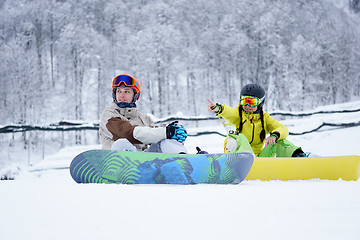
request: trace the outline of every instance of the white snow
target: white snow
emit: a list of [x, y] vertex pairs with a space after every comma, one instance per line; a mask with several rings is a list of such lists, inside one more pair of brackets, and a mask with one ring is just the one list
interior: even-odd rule
[[[197, 185], [193, 186], [76, 184], [72, 179], [67, 168], [73, 157], [84, 150], [100, 148], [99, 145], [64, 148], [56, 154], [46, 158], [38, 164], [25, 171], [15, 181], [0, 181], [0, 238], [6, 240], [34, 239], [38, 240], [73, 239], [208, 239], [320, 239], [339, 239], [356, 240], [360, 239], [360, 181], [332, 181], [315, 179], [303, 181], [245, 181], [238, 185]], [[303, 147], [304, 150], [323, 156], [360, 155], [358, 139], [360, 135], [360, 126], [342, 129], [323, 129], [319, 132], [298, 136], [289, 136], [289, 140]], [[360, 113], [316, 115], [311, 117], [283, 121], [291, 131], [301, 131], [305, 128], [310, 130], [316, 122], [349, 122], [360, 118]], [[185, 146], [194, 154], [196, 145], [212, 153], [222, 151], [223, 137], [214, 134], [205, 136], [189, 137]], [[203, 127], [207, 130], [223, 131], [221, 125], [214, 122], [214, 126]], [[348, 105], [336, 105], [337, 109], [352, 108]], [[354, 106], [359, 106], [359, 102], [352, 102]], [[188, 128], [189, 132], [196, 130]]]

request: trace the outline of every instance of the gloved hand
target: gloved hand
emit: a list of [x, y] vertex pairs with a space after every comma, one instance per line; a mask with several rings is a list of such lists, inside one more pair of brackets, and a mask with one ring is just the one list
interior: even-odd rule
[[228, 123], [224, 124], [225, 129], [227, 133], [227, 139], [225, 148], [225, 152], [229, 152], [231, 153], [236, 152], [236, 151], [238, 148], [237, 134], [237, 130], [235, 125], [233, 124]]
[[236, 152], [237, 148], [238, 148], [238, 144], [236, 140], [236, 137], [234, 135], [230, 134], [227, 136], [227, 140], [225, 148], [225, 152], [233, 153]]
[[219, 114], [223, 111], [223, 107], [222, 105], [217, 103], [215, 105], [209, 98], [208, 101], [209, 103], [208, 107], [208, 111], [211, 112], [218, 114]]
[[171, 123], [166, 127], [166, 134], [168, 139], [174, 139], [181, 143], [185, 141], [187, 137], [187, 132], [185, 128], [181, 125], [177, 122], [179, 121], [175, 121]]

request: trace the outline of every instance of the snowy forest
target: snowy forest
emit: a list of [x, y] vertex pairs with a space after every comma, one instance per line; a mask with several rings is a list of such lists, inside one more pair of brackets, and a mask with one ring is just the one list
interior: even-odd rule
[[[234, 106], [238, 103], [240, 89], [244, 84], [252, 82], [261, 84], [267, 90], [266, 110], [302, 111], [329, 104], [346, 102], [360, 98], [360, 0], [336, 0], [307, 1], [277, 0], [200, 0], [196, 1], [186, 0], [40, 0], [0, 0], [0, 125], [15, 124], [45, 124], [65, 120], [98, 120], [102, 111], [111, 101], [111, 82], [116, 75], [125, 73], [133, 76], [139, 80], [141, 87], [141, 97], [137, 104], [141, 111], [161, 118], [179, 112], [189, 116], [207, 114], [207, 98]], [[8, 138], [2, 137], [2, 144], [8, 144]]]
[[161, 117], [180, 111], [188, 115], [206, 114], [206, 98], [236, 106], [241, 85], [251, 82], [259, 83], [267, 89], [267, 109], [298, 110], [312, 109], [316, 106], [348, 101], [360, 96], [360, 20], [357, 1], [341, 1], [325, 0], [319, 1], [263, 0], [227, 1], [207, 0], [194, 1], [184, 0], [171, 1], [163, 0], [80, 0], [76, 1], [56, 0], [17, 0], [13, 1], [0, 1], [0, 49], [1, 53], [0, 64], [0, 107], [1, 113], [0, 124], [15, 123], [38, 123], [68, 119], [98, 119], [102, 111], [111, 100], [111, 81], [118, 74], [125, 73], [133, 75], [140, 81], [142, 93], [138, 105], [142, 111]]

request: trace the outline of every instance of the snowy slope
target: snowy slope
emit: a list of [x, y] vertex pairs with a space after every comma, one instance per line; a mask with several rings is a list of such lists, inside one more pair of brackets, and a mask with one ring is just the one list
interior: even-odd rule
[[[56, 154], [45, 159], [37, 165], [24, 172], [14, 181], [0, 181], [0, 231], [1, 239], [18, 240], [23, 239], [52, 240], [59, 239], [279, 239], [360, 239], [360, 181], [333, 181], [319, 180], [295, 181], [246, 181], [238, 185], [221, 186], [211, 185], [182, 186], [146, 185], [129, 186], [125, 185], [79, 185], [72, 180], [67, 169], [73, 157], [84, 150], [100, 148], [100, 145], [71, 147], [63, 149]], [[359, 145], [357, 140], [360, 135], [360, 126], [342, 129], [323, 129], [319, 132], [298, 136], [289, 136], [289, 140], [303, 147], [304, 151], [309, 151], [321, 156], [342, 155], [360, 155]], [[310, 128], [322, 121], [350, 121], [360, 118], [360, 113], [348, 113], [344, 114], [320, 115], [302, 119], [295, 119], [283, 121], [291, 131], [300, 131], [305, 128]], [[187, 140], [186, 147], [193, 153], [197, 145], [211, 153], [221, 152], [223, 137], [215, 135], [192, 137]], [[206, 127], [206, 129], [223, 131], [220, 124]], [[351, 108], [350, 104], [336, 106], [336, 108]], [[353, 102], [353, 106], [360, 106], [359, 102]], [[198, 129], [187, 129], [191, 132]]]

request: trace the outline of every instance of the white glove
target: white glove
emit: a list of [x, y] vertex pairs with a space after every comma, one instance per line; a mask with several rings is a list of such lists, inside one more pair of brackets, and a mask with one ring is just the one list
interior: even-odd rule
[[228, 136], [227, 139], [227, 143], [225, 149], [228, 151], [226, 152], [232, 153], [236, 151], [238, 146], [237, 145], [237, 141], [232, 137]]

